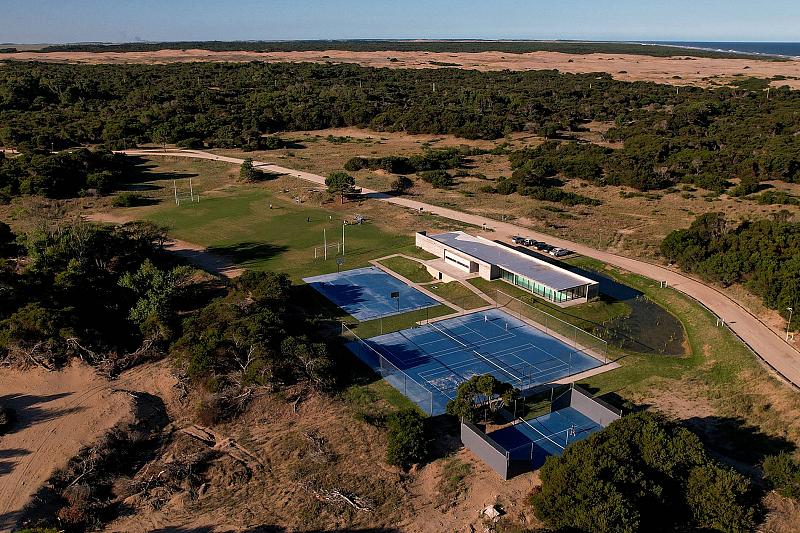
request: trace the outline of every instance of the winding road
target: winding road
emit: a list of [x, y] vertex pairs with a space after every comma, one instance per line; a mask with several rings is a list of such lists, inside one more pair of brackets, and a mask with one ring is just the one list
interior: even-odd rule
[[[523, 234], [576, 252], [630, 272], [665, 282], [671, 287], [691, 297], [703, 305], [718, 317], [770, 367], [786, 380], [800, 388], [800, 353], [761, 320], [719, 289], [663, 266], [594, 249], [584, 245], [532, 231], [528, 228], [494, 220], [486, 217], [432, 205], [406, 197], [389, 195], [381, 192], [363, 188], [362, 192], [370, 198], [405, 207], [417, 211], [423, 211], [453, 220], [492, 230], [495, 238], [508, 238], [514, 235]], [[132, 156], [163, 156], [202, 159], [241, 164], [243, 159], [219, 155], [197, 150], [128, 150], [119, 152]], [[292, 176], [324, 186], [325, 177], [319, 175], [287, 168], [265, 162], [253, 161], [254, 166], [265, 171]]]

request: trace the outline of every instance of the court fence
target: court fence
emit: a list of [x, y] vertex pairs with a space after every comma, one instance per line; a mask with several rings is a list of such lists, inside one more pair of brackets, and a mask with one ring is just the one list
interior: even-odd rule
[[[515, 476], [541, 467], [548, 456], [562, 453], [570, 444], [585, 437], [567, 432], [563, 443], [559, 442], [555, 433], [543, 425], [537, 430], [537, 419], [527, 420], [515, 418], [510, 425], [525, 424], [537, 434], [539, 438], [512, 448], [507, 448], [499, 444], [492, 438], [493, 432], [488, 434], [472, 423], [465, 420], [461, 420], [461, 440], [463, 444], [496, 472], [505, 481]], [[567, 391], [552, 400], [550, 412], [570, 407], [578, 411], [602, 428], [621, 418], [622, 412], [572, 383]]]
[[578, 353], [584, 353], [595, 358], [599, 355], [605, 365], [608, 361], [608, 342], [574, 325], [505, 292], [500, 289], [495, 289], [494, 299], [498, 308], [505, 310], [523, 320], [527, 318], [527, 322], [534, 327], [541, 326], [541, 330], [550, 335], [565, 341]]
[[342, 335], [349, 350], [390, 384], [412, 401], [425, 413], [432, 416], [434, 412], [434, 396], [432, 392], [394, 364], [374, 347], [362, 339], [342, 321]]

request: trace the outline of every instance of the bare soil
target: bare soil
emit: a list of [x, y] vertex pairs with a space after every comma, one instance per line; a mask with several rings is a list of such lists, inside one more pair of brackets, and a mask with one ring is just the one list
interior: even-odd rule
[[130, 398], [114, 391], [117, 385], [99, 376], [90, 367], [78, 362], [60, 371], [48, 372], [39, 368], [24, 370], [5, 368], [0, 373], [0, 404], [13, 410], [15, 420], [9, 432], [0, 438], [0, 531], [10, 527], [30, 498], [45, 481], [58, 469], [63, 467], [84, 446], [91, 443], [130, 413]]
[[694, 85], [707, 87], [726, 84], [740, 76], [763, 78], [772, 78], [779, 75], [788, 78], [772, 84], [800, 88], [800, 61], [785, 61], [775, 62], [746, 59], [721, 59], [692, 57], [689, 50], [686, 56], [660, 57], [626, 54], [567, 54], [556, 52], [537, 52], [518, 54], [497, 52], [463, 53], [408, 52], [393, 51], [359, 52], [337, 50], [298, 52], [260, 52], [238, 51], [215, 52], [204, 50], [162, 50], [153, 52], [59, 52], [39, 53], [27, 51], [0, 55], [0, 59], [67, 63], [156, 64], [183, 62], [287, 62], [352, 63], [370, 67], [393, 68], [443, 68], [438, 63], [457, 64], [459, 68], [486, 71], [510, 70], [514, 71], [556, 69], [562, 72], [577, 73], [609, 73], [617, 79], [627, 81], [649, 81], [674, 85]]

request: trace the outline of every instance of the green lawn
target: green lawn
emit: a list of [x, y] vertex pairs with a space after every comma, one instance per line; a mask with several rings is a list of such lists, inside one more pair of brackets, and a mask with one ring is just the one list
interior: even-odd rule
[[466, 310], [480, 308], [491, 304], [457, 281], [446, 283], [440, 283], [427, 286], [428, 290], [446, 300]]
[[[294, 279], [337, 271], [337, 250], [329, 248], [328, 261], [322, 260], [323, 229], [327, 232], [328, 244], [342, 241], [341, 214], [335, 211], [288, 202], [279, 198], [262, 188], [243, 186], [202, 199], [200, 203], [176, 205], [167, 203], [141, 211], [141, 216], [156, 223], [167, 226], [174, 237], [206, 246], [211, 250], [231, 257], [236, 263], [253, 270], [268, 270], [286, 272]], [[390, 234], [369, 223], [361, 225], [348, 225], [345, 229], [345, 261], [342, 270], [367, 266], [370, 259], [399, 252], [414, 252], [413, 237], [404, 235]], [[314, 247], [319, 247], [318, 259], [314, 259]]]
[[381, 264], [404, 277], [414, 282], [421, 283], [429, 282], [434, 280], [424, 265], [416, 261], [399, 256], [395, 256], [380, 261]]

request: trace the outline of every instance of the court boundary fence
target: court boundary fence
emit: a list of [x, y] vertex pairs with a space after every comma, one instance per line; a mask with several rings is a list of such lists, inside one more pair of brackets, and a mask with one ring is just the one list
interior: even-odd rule
[[347, 341], [347, 346], [359, 359], [413, 402], [426, 414], [433, 416], [433, 392], [421, 384], [394, 364], [376, 349], [358, 336], [346, 323], [342, 322], [342, 337]]
[[[609, 363], [607, 341], [526, 302], [495, 287], [494, 299], [496, 308], [508, 310], [512, 316], [516, 314], [519, 319], [536, 328], [537, 324], [545, 329], [537, 328], [549, 335], [566, 341], [577, 351], [573, 353], [582, 353], [592, 356], [592, 352], [600, 356], [604, 365]], [[505, 303], [501, 303], [501, 295], [505, 298]]]
[[[549, 454], [533, 441], [511, 449], [507, 449], [496, 442], [491, 436], [474, 424], [461, 419], [461, 438], [462, 444], [496, 472], [504, 480], [539, 468]], [[613, 407], [572, 383], [569, 389], [558, 396], [551, 403], [551, 412], [567, 407], [572, 407], [603, 428], [622, 417], [622, 411]], [[512, 420], [511, 424], [527, 422], [520, 418]]]

